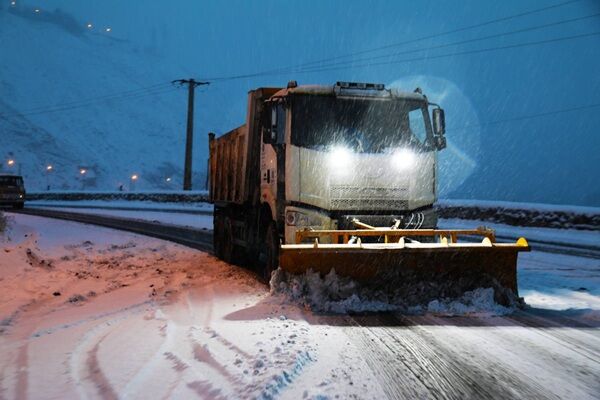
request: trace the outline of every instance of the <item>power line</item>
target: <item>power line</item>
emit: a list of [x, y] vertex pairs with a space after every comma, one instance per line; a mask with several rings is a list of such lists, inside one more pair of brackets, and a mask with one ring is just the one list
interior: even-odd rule
[[471, 124], [460, 127], [447, 127], [447, 131], [455, 131], [466, 130], [475, 127], [481, 127], [490, 125], [501, 124], [505, 123], [538, 118], [546, 116], [551, 116], [553, 115], [578, 111], [600, 107], [600, 102], [595, 104], [591, 104], [563, 109], [556, 110], [533, 114], [519, 116], [477, 124]]
[[85, 107], [99, 103], [104, 102], [118, 100], [126, 100], [145, 97], [150, 96], [159, 95], [174, 91], [177, 89], [169, 87], [165, 89], [156, 90], [152, 92], [144, 93], [136, 93], [125, 96], [123, 96], [112, 98], [106, 98], [101, 100], [93, 101], [76, 105], [66, 107], [50, 108], [50, 109], [24, 113], [19, 112], [11, 114], [0, 114], [0, 118], [4, 118], [14, 116], [27, 116], [44, 114], [58, 112], [68, 111]]
[[85, 99], [76, 100], [68, 102], [56, 104], [49, 106], [40, 106], [27, 109], [22, 112], [26, 113], [35, 112], [41, 110], [45, 110], [53, 108], [60, 107], [75, 105], [83, 103], [93, 102], [99, 100], [104, 100], [114, 98], [118, 98], [125, 95], [149, 92], [152, 90], [156, 90], [162, 86], [167, 86], [167, 83], [164, 82], [162, 83], [136, 89], [132, 89], [128, 90]]
[[341, 65], [346, 65], [362, 61], [369, 61], [379, 59], [392, 57], [400, 55], [427, 51], [449, 47], [486, 40], [494, 38], [506, 36], [537, 30], [569, 23], [592, 18], [600, 16], [600, 13], [558, 21], [551, 23], [536, 26], [490, 35], [445, 44], [422, 48], [403, 51], [390, 54], [376, 56], [368, 58], [357, 59], [350, 61], [343, 61], [327, 64], [317, 67], [302, 69], [299, 71], [308, 71], [317, 68]]
[[346, 54], [312, 61], [260, 72], [220, 77], [204, 78], [205, 80], [216, 81], [243, 79], [252, 77], [263, 76], [267, 74], [278, 74], [285, 73], [296, 68], [300, 68], [335, 60], [366, 54], [404, 45], [439, 37], [478, 28], [538, 13], [561, 7], [582, 1], [580, 0], [571, 0], [556, 4], [495, 19], [490, 20], [433, 34], [373, 48]]
[[[398, 64], [435, 59], [482, 53], [500, 50], [534, 46], [571, 40], [600, 35], [600, 32], [593, 32], [591, 33], [583, 34], [538, 41], [513, 44], [509, 45], [493, 47], [436, 55], [430, 55], [422, 57], [384, 62], [373, 63], [354, 65], [342, 66], [308, 70], [294, 72], [299, 74], [348, 69], [360, 68], [385, 65]], [[280, 74], [272, 74], [275, 75], [282, 75]]]
[[[561, 3], [479, 23], [397, 43], [353, 53], [305, 63], [290, 67], [261, 72], [208, 79], [214, 81], [222, 81], [261, 76], [280, 75], [291, 73], [311, 73], [345, 69], [361, 68], [374, 66], [404, 63], [472, 54], [522, 47], [538, 45], [581, 38], [600, 34], [600, 32], [557, 38], [546, 40], [458, 52], [407, 59], [373, 63], [372, 60], [393, 57], [400, 55], [426, 51], [469, 43], [536, 30], [577, 21], [599, 16], [599, 13], [511, 31], [440, 45], [375, 56], [371, 58], [365, 58], [320, 65], [313, 65], [330, 60], [337, 60], [351, 56], [369, 53], [437, 37], [443, 36], [521, 17], [545, 11], [581, 1], [582, 0], [571, 0]], [[11, 115], [19, 115], [23, 116], [49, 113], [69, 110], [84, 107], [102, 101], [127, 99], [165, 93], [171, 90], [160, 90], [168, 83], [162, 83], [149, 86], [81, 100], [58, 104], [48, 107], [35, 107], [22, 113], [0, 115], [1, 118]], [[369, 61], [364, 64], [355, 64], [362, 61]], [[296, 70], [289, 68], [301, 68]]]

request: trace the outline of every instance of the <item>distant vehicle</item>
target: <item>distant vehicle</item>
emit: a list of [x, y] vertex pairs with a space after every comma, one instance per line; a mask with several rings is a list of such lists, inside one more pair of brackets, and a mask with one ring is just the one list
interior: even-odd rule
[[26, 192], [25, 190], [23, 178], [21, 176], [15, 175], [0, 174], [0, 205], [11, 205], [17, 209], [22, 209], [24, 205]]

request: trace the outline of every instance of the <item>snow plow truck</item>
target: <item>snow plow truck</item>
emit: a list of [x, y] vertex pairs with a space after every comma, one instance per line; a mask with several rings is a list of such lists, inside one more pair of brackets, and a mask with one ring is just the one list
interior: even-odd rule
[[469, 230], [437, 230], [437, 217], [434, 207], [437, 197], [437, 152], [446, 147], [444, 110], [430, 102], [420, 89], [410, 92], [388, 89], [382, 84], [339, 82], [333, 85], [299, 85], [293, 80], [285, 88], [259, 88], [248, 93], [246, 124], [218, 137], [209, 132], [209, 197], [214, 206], [214, 249], [216, 256], [228, 262], [256, 265], [267, 279], [277, 267], [295, 275], [311, 270], [325, 275], [333, 269], [337, 274], [397, 295], [423, 300], [461, 295], [465, 291], [481, 287], [496, 287], [496, 300], [505, 303], [502, 293], [517, 294], [517, 252], [530, 250], [526, 240], [522, 238], [515, 243], [496, 243], [494, 231], [484, 228]]

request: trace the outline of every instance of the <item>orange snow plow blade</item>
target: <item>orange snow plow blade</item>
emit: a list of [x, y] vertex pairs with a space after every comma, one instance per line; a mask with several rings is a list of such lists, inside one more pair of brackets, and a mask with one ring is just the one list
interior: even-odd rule
[[[296, 243], [307, 243], [282, 245], [280, 251], [280, 268], [292, 274], [301, 274], [309, 270], [326, 275], [333, 269], [338, 276], [349, 277], [362, 284], [374, 285], [382, 289], [401, 290], [409, 294], [417, 290], [431, 292], [429, 297], [449, 296], [482, 287], [499, 286], [518, 296], [516, 267], [518, 252], [531, 250], [524, 237], [511, 244], [496, 243], [493, 230], [482, 228], [474, 230], [401, 230], [369, 227], [372, 229], [342, 230], [305, 230], [297, 232]], [[470, 241], [459, 243], [458, 238], [471, 237]], [[428, 237], [432, 243], [423, 243], [423, 237]], [[472, 240], [478, 237], [477, 243]]]

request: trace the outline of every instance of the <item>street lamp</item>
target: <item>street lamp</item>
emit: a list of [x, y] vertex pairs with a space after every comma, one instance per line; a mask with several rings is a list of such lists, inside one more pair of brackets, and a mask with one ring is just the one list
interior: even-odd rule
[[167, 177], [166, 180], [166, 182], [171, 182], [172, 178], [171, 180], [171, 177]]
[[50, 189], [50, 175], [53, 170], [53, 166], [50, 164], [49, 163], [46, 167], [46, 175], [47, 191], [51, 190]]
[[87, 170], [83, 168], [81, 169], [79, 170], [81, 171], [79, 171], [81, 175], [85, 175], [87, 172]]
[[10, 167], [14, 166], [15, 162], [15, 160], [13, 159], [9, 159], [7, 162], [8, 166]]
[[140, 177], [136, 174], [133, 174], [131, 177], [130, 191], [133, 191], [135, 188], [135, 183], [138, 179]]

